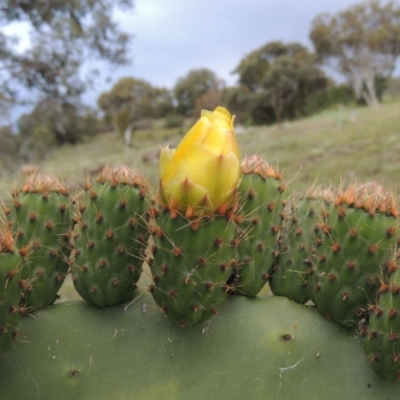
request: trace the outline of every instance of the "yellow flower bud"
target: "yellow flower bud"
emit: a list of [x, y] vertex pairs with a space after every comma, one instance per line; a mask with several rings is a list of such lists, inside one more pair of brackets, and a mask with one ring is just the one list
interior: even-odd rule
[[231, 205], [234, 200], [234, 194], [240, 180], [241, 175], [240, 154], [233, 125], [233, 117], [224, 107], [218, 107], [213, 111], [203, 110], [199, 119], [184, 137], [176, 149], [171, 149], [167, 147], [162, 148], [160, 158], [160, 168], [161, 190], [163, 198], [171, 209], [186, 211], [189, 207], [196, 215], [205, 212], [212, 212], [221, 207]]

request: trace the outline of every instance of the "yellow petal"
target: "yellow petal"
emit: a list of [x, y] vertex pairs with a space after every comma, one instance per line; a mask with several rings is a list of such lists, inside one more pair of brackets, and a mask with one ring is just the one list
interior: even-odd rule
[[186, 179], [180, 182], [175, 182], [171, 187], [173, 196], [182, 207], [184, 209], [190, 206], [195, 208], [199, 207], [204, 197], [207, 196], [207, 192], [205, 188], [188, 179]]
[[211, 124], [210, 120], [205, 117], [203, 117], [198, 120], [186, 134], [178, 146], [176, 150], [176, 158], [178, 162], [190, 149], [192, 143], [200, 142], [207, 133], [209, 128], [210, 128]]
[[[176, 182], [181, 182], [185, 180], [186, 179], [192, 180], [192, 178], [189, 170], [186, 164], [186, 160], [182, 160], [178, 163], [174, 163], [174, 166], [170, 174], [166, 174], [163, 178], [161, 178], [163, 185], [166, 191], [172, 191], [172, 185]], [[171, 186], [171, 189], [169, 189], [169, 186]]]
[[235, 134], [233, 130], [221, 129], [216, 126], [217, 125], [212, 125], [208, 131], [206, 135], [201, 142], [201, 144], [217, 154], [228, 154], [234, 152], [240, 159], [240, 153]]
[[216, 107], [214, 111], [202, 110], [201, 115], [201, 117], [206, 117], [214, 124], [222, 125], [220, 126], [222, 127], [226, 126], [226, 129], [232, 129], [233, 131], [233, 122], [234, 118], [226, 108], [219, 106], [217, 107]]
[[203, 210], [212, 211], [224, 204], [229, 204], [233, 199], [233, 192], [237, 187], [241, 176], [240, 153], [233, 127], [233, 117], [228, 110], [222, 107], [218, 107], [213, 111], [203, 110], [200, 118], [183, 138], [176, 150], [172, 150], [168, 148], [163, 148], [160, 157], [160, 170], [161, 192], [164, 200], [176, 212], [178, 207], [183, 213], [186, 208], [203, 207]]
[[174, 174], [177, 167], [177, 163], [175, 162], [174, 157], [175, 149], [170, 149], [168, 146], [161, 148], [159, 163], [159, 168], [160, 178], [164, 183], [169, 182]]
[[213, 190], [216, 197], [216, 201], [217, 205], [227, 202], [229, 203], [232, 196], [234, 190], [239, 186], [241, 175], [241, 168], [240, 161], [233, 152], [226, 155], [221, 156], [219, 161], [220, 165], [220, 173], [215, 181], [215, 186]]
[[213, 153], [208, 148], [198, 144], [194, 144], [191, 153], [185, 158], [188, 174], [190, 174], [190, 179], [199, 185], [205, 188], [212, 204], [217, 205], [222, 192], [225, 193], [235, 188], [241, 175], [240, 161], [233, 152], [227, 155]]

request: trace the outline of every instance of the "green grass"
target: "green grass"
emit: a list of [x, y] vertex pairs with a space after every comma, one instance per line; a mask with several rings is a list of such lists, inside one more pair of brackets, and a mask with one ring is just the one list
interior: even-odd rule
[[266, 157], [271, 162], [276, 162], [282, 170], [287, 181], [293, 181], [293, 188], [299, 188], [316, 181], [321, 184], [339, 184], [341, 180], [348, 181], [355, 179], [361, 181], [377, 180], [396, 191], [399, 187], [400, 157], [400, 103], [383, 105], [375, 110], [366, 108], [333, 110], [305, 119], [285, 124], [281, 127], [277, 126], [255, 129], [251, 129], [243, 135], [239, 135], [239, 141], [244, 154], [259, 153]]
[[[245, 129], [237, 136], [243, 156], [258, 153], [279, 167], [293, 191], [316, 181], [321, 184], [339, 184], [343, 178], [346, 182], [355, 178], [360, 181], [377, 180], [395, 190], [399, 190], [400, 154], [400, 102], [383, 105], [375, 109], [364, 108], [352, 109], [341, 108], [324, 112], [313, 117], [268, 127], [255, 127]], [[101, 135], [86, 143], [76, 146], [64, 146], [49, 154], [40, 166], [44, 172], [54, 174], [72, 184], [78, 184], [84, 181], [88, 170], [92, 170], [106, 164], [113, 166], [123, 164], [136, 167], [145, 173], [156, 186], [157, 180], [157, 158], [150, 161], [144, 161], [144, 156], [149, 153], [155, 154], [162, 144], [176, 145], [182, 136], [178, 129], [155, 129], [150, 131], [138, 131], [133, 139], [133, 148], [126, 149], [121, 139], [112, 133]], [[2, 197], [10, 190], [17, 175], [17, 170], [15, 175], [0, 180], [0, 193]]]
[[[39, 165], [42, 172], [55, 175], [63, 180], [68, 184], [73, 186], [78, 185], [84, 182], [90, 170], [95, 170], [104, 165], [115, 166], [123, 164], [133, 167], [136, 167], [146, 174], [152, 182], [157, 182], [157, 159], [148, 162], [143, 161], [143, 157], [149, 153], [156, 154], [160, 147], [169, 143], [173, 145], [178, 143], [182, 136], [178, 129], [157, 129], [159, 130], [138, 131], [135, 136], [132, 142], [132, 147], [128, 148], [125, 146], [123, 140], [116, 134], [112, 133], [102, 134], [87, 142], [77, 145], [66, 145], [55, 150], [49, 153], [46, 157]], [[18, 170], [14, 174], [7, 177], [0, 175], [0, 195], [3, 199], [8, 194], [16, 182], [23, 180]]]

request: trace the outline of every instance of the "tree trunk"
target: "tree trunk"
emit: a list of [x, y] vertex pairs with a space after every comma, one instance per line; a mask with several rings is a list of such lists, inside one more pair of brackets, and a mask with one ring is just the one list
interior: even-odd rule
[[374, 74], [368, 74], [366, 78], [364, 78], [365, 87], [362, 93], [364, 99], [368, 105], [368, 106], [372, 107], [376, 107], [380, 105], [380, 103], [376, 93], [375, 82], [375, 78]]
[[112, 117], [112, 122], [113, 130], [115, 133], [116, 134], [120, 135], [120, 132], [119, 131], [117, 121], [116, 123], [115, 112], [114, 115]]
[[133, 130], [133, 128], [135, 124], [136, 123], [132, 122], [126, 128], [124, 134], [124, 139], [126, 147], [131, 147], [131, 141]]
[[372, 61], [368, 60], [364, 60], [362, 64], [351, 64], [351, 63], [346, 66], [346, 70], [345, 74], [353, 89], [356, 98], [358, 99], [363, 98], [369, 107], [375, 107], [379, 106], [379, 100], [377, 94], [376, 95], [375, 80], [376, 74], [369, 64]]

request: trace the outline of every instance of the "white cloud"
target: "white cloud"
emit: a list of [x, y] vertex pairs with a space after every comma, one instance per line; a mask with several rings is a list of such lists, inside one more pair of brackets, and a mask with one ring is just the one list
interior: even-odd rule
[[1, 27], [1, 31], [11, 38], [15, 38], [15, 44], [17, 51], [21, 53], [27, 50], [31, 46], [30, 35], [30, 28], [28, 22], [18, 21], [9, 24], [3, 27]]

